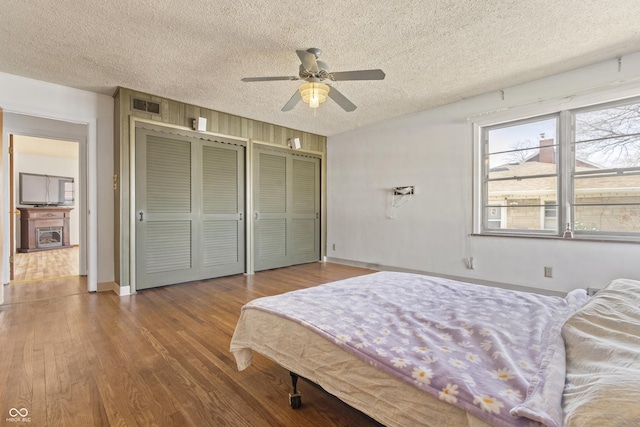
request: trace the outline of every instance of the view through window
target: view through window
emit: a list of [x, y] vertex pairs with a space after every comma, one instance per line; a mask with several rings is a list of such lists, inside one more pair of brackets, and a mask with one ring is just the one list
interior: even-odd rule
[[482, 128], [482, 152], [484, 168], [482, 174], [482, 231], [488, 233], [561, 235], [567, 224], [579, 236], [640, 238], [640, 101], [604, 105], [554, 114]]

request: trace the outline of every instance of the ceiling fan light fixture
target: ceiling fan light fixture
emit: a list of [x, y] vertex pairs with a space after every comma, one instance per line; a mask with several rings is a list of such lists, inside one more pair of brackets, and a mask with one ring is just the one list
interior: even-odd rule
[[325, 84], [317, 82], [310, 82], [300, 86], [299, 91], [304, 102], [308, 104], [312, 108], [316, 108], [322, 103], [326, 101], [330, 87]]

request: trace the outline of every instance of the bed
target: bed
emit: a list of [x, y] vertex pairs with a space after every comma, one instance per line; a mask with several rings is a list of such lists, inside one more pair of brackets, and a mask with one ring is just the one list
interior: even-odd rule
[[[618, 422], [612, 425], [639, 425], [640, 377], [640, 283], [628, 280], [615, 280], [591, 299], [584, 290], [575, 290], [563, 298], [514, 291], [410, 273], [380, 272], [254, 300], [244, 306], [231, 342], [231, 350], [241, 371], [251, 364], [253, 350], [290, 370], [293, 378], [304, 377], [355, 408], [388, 426], [545, 426], [582, 425], [594, 416], [584, 412], [599, 406], [600, 399], [612, 400], [613, 388], [625, 378], [633, 379], [624, 382], [630, 396], [619, 399]], [[596, 392], [604, 376], [616, 371], [605, 383], [609, 388]], [[294, 385], [293, 398], [299, 399]], [[623, 357], [616, 353], [624, 348]]]

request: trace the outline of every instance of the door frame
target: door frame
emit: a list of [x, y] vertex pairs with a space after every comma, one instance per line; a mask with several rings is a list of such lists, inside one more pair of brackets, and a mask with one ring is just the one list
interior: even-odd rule
[[[92, 292], [97, 291], [97, 186], [97, 119], [92, 117], [83, 118], [52, 115], [46, 113], [29, 111], [15, 107], [5, 107], [3, 111], [4, 127], [2, 131], [2, 149], [4, 154], [8, 153], [9, 135], [13, 134], [52, 139], [60, 139], [77, 142], [79, 146], [79, 176], [81, 197], [80, 216], [80, 243], [85, 245], [85, 253], [80, 262], [81, 274], [84, 267], [87, 278], [87, 291]], [[2, 211], [3, 246], [2, 267], [2, 283], [8, 283], [9, 269], [8, 247], [13, 243], [8, 241], [9, 211], [5, 207]], [[85, 131], [80, 139], [78, 135], [66, 133], [57, 129], [40, 128], [36, 125], [29, 122], [33, 119], [34, 123], [39, 119], [46, 119], [69, 124], [83, 125]], [[1, 171], [3, 179], [2, 198], [2, 206], [10, 206], [9, 199], [8, 155], [4, 155], [2, 159], [2, 167]], [[7, 113], [11, 114], [10, 118], [18, 121], [16, 115], [24, 119], [25, 123], [15, 123], [11, 120], [7, 121]]]
[[14, 165], [14, 135], [10, 133], [9, 138], [8, 160], [9, 166], [9, 225], [10, 229], [9, 238], [9, 282], [14, 281], [15, 268], [16, 236], [16, 224], [15, 183], [14, 178], [15, 174]]

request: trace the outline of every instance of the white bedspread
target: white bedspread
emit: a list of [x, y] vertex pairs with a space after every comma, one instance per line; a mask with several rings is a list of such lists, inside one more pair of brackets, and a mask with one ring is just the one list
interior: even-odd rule
[[640, 282], [632, 280], [619, 279], [612, 282], [594, 296], [590, 302], [568, 319], [562, 330], [567, 350], [567, 382], [564, 394], [565, 423], [567, 427], [597, 426], [602, 427], [623, 427], [640, 426]]

